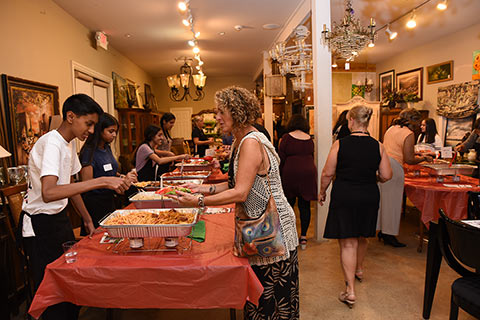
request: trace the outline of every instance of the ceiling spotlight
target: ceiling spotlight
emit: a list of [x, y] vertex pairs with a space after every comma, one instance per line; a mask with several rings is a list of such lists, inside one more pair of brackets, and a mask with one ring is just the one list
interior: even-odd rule
[[196, 46], [195, 46], [192, 51], [193, 51], [194, 54], [198, 54], [200, 51], [200, 49]]
[[178, 3], [178, 6], [179, 10], [183, 12], [187, 10], [187, 5], [188, 1], [182, 1]]
[[225, 35], [225, 32], [219, 32], [218, 35], [223, 36]]
[[412, 29], [416, 27], [416, 20], [415, 20], [416, 18], [415, 11], [412, 11], [412, 14], [409, 20], [407, 21], [406, 26], [407, 28]]
[[196, 44], [196, 40], [192, 39], [194, 40], [189, 40], [188, 43], [189, 46], [194, 47]]
[[390, 29], [390, 25], [388, 25], [386, 31], [387, 34], [389, 38], [389, 40], [393, 40], [397, 37], [398, 33], [394, 31], [391, 31]]
[[448, 5], [447, 4], [447, 0], [443, 0], [439, 2], [436, 7], [438, 10], [442, 11], [446, 10]]
[[199, 66], [201, 66], [205, 63], [203, 61], [199, 60], [198, 63]]
[[200, 37], [200, 33], [198, 30], [195, 34], [195, 38], [199, 38]]
[[185, 19], [183, 19], [182, 22], [184, 26], [188, 27], [190, 24], [189, 20]]
[[201, 69], [202, 68], [198, 65], [197, 64], [196, 69], [200, 71]]

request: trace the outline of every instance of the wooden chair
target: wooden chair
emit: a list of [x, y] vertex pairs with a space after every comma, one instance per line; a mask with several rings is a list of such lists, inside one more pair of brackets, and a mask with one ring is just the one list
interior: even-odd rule
[[[20, 303], [20, 297], [23, 293], [27, 300], [27, 307], [29, 306], [33, 298], [33, 289], [30, 275], [28, 258], [24, 253], [22, 244], [17, 241], [15, 230], [17, 230], [22, 209], [23, 199], [23, 194], [27, 189], [27, 184], [23, 184], [7, 187], [0, 189], [0, 193], [1, 195], [8, 232], [15, 246], [12, 258], [12, 263], [13, 269], [9, 272], [13, 283], [14, 297], [15, 303]], [[27, 314], [27, 318], [31, 318]]]
[[[480, 229], [452, 220], [440, 208], [439, 228], [440, 226], [439, 239], [440, 250], [448, 265], [463, 277], [454, 281], [452, 285], [451, 307], [450, 312], [450, 319], [457, 319], [459, 307], [475, 317], [480, 318], [480, 245]], [[474, 271], [468, 270], [466, 267], [472, 268]]]

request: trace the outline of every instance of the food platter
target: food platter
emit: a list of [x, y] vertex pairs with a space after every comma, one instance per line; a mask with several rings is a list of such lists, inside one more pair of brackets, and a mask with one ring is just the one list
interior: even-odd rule
[[183, 184], [187, 184], [187, 183], [200, 185], [203, 183], [203, 179], [177, 179], [179, 180], [153, 181], [146, 181], [134, 183], [133, 185], [146, 191], [155, 191], [162, 188], [162, 187], [169, 186], [178, 186]]
[[185, 160], [181, 163], [176, 163], [175, 166], [180, 169], [183, 165], [183, 171], [192, 171], [207, 170], [211, 170], [212, 166], [211, 162], [202, 158], [190, 158], [192, 159]]
[[189, 171], [181, 173], [180, 171], [176, 171], [168, 172], [166, 173], [161, 176], [163, 180], [177, 180], [182, 179], [180, 180], [191, 179], [205, 179], [209, 177], [211, 173], [211, 171], [201, 170], [203, 171]]
[[462, 175], [471, 175], [476, 167], [471, 165], [461, 164], [454, 164], [450, 165], [445, 163], [438, 163], [436, 164], [427, 164], [421, 165], [428, 168], [429, 173], [435, 176], [440, 176], [457, 175], [461, 174]]
[[135, 208], [140, 209], [170, 208], [179, 207], [182, 206], [172, 199], [167, 197], [163, 195], [157, 194], [152, 191], [147, 191], [145, 192], [139, 192], [130, 197], [129, 200], [134, 204]]
[[[110, 214], [100, 221], [100, 226], [106, 230], [111, 237], [143, 238], [158, 237], [183, 237], [190, 234], [193, 226], [197, 223], [198, 220], [199, 208], [179, 208], [177, 209], [159, 209], [137, 210], [117, 210]], [[114, 220], [113, 219], [131, 214], [136, 214], [139, 213], [146, 213], [154, 215], [156, 214], [175, 213], [191, 215], [193, 216], [192, 223], [174, 224], [129, 224], [113, 225], [109, 223]]]

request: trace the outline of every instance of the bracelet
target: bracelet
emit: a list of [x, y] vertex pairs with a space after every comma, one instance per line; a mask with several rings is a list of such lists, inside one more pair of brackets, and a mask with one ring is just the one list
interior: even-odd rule
[[216, 191], [216, 186], [215, 184], [211, 184], [209, 188], [209, 192], [210, 194], [214, 194]]
[[205, 206], [204, 201], [205, 196], [202, 193], [198, 198], [198, 206], [202, 208], [206, 207]]

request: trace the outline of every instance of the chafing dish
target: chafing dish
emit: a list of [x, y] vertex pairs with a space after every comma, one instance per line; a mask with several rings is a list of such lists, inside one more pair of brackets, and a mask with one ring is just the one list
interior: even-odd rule
[[437, 164], [427, 164], [421, 165], [429, 169], [429, 172], [433, 175], [439, 176], [456, 175], [471, 175], [476, 167], [471, 165], [463, 164], [453, 164], [450, 166], [446, 163], [441, 163]]

